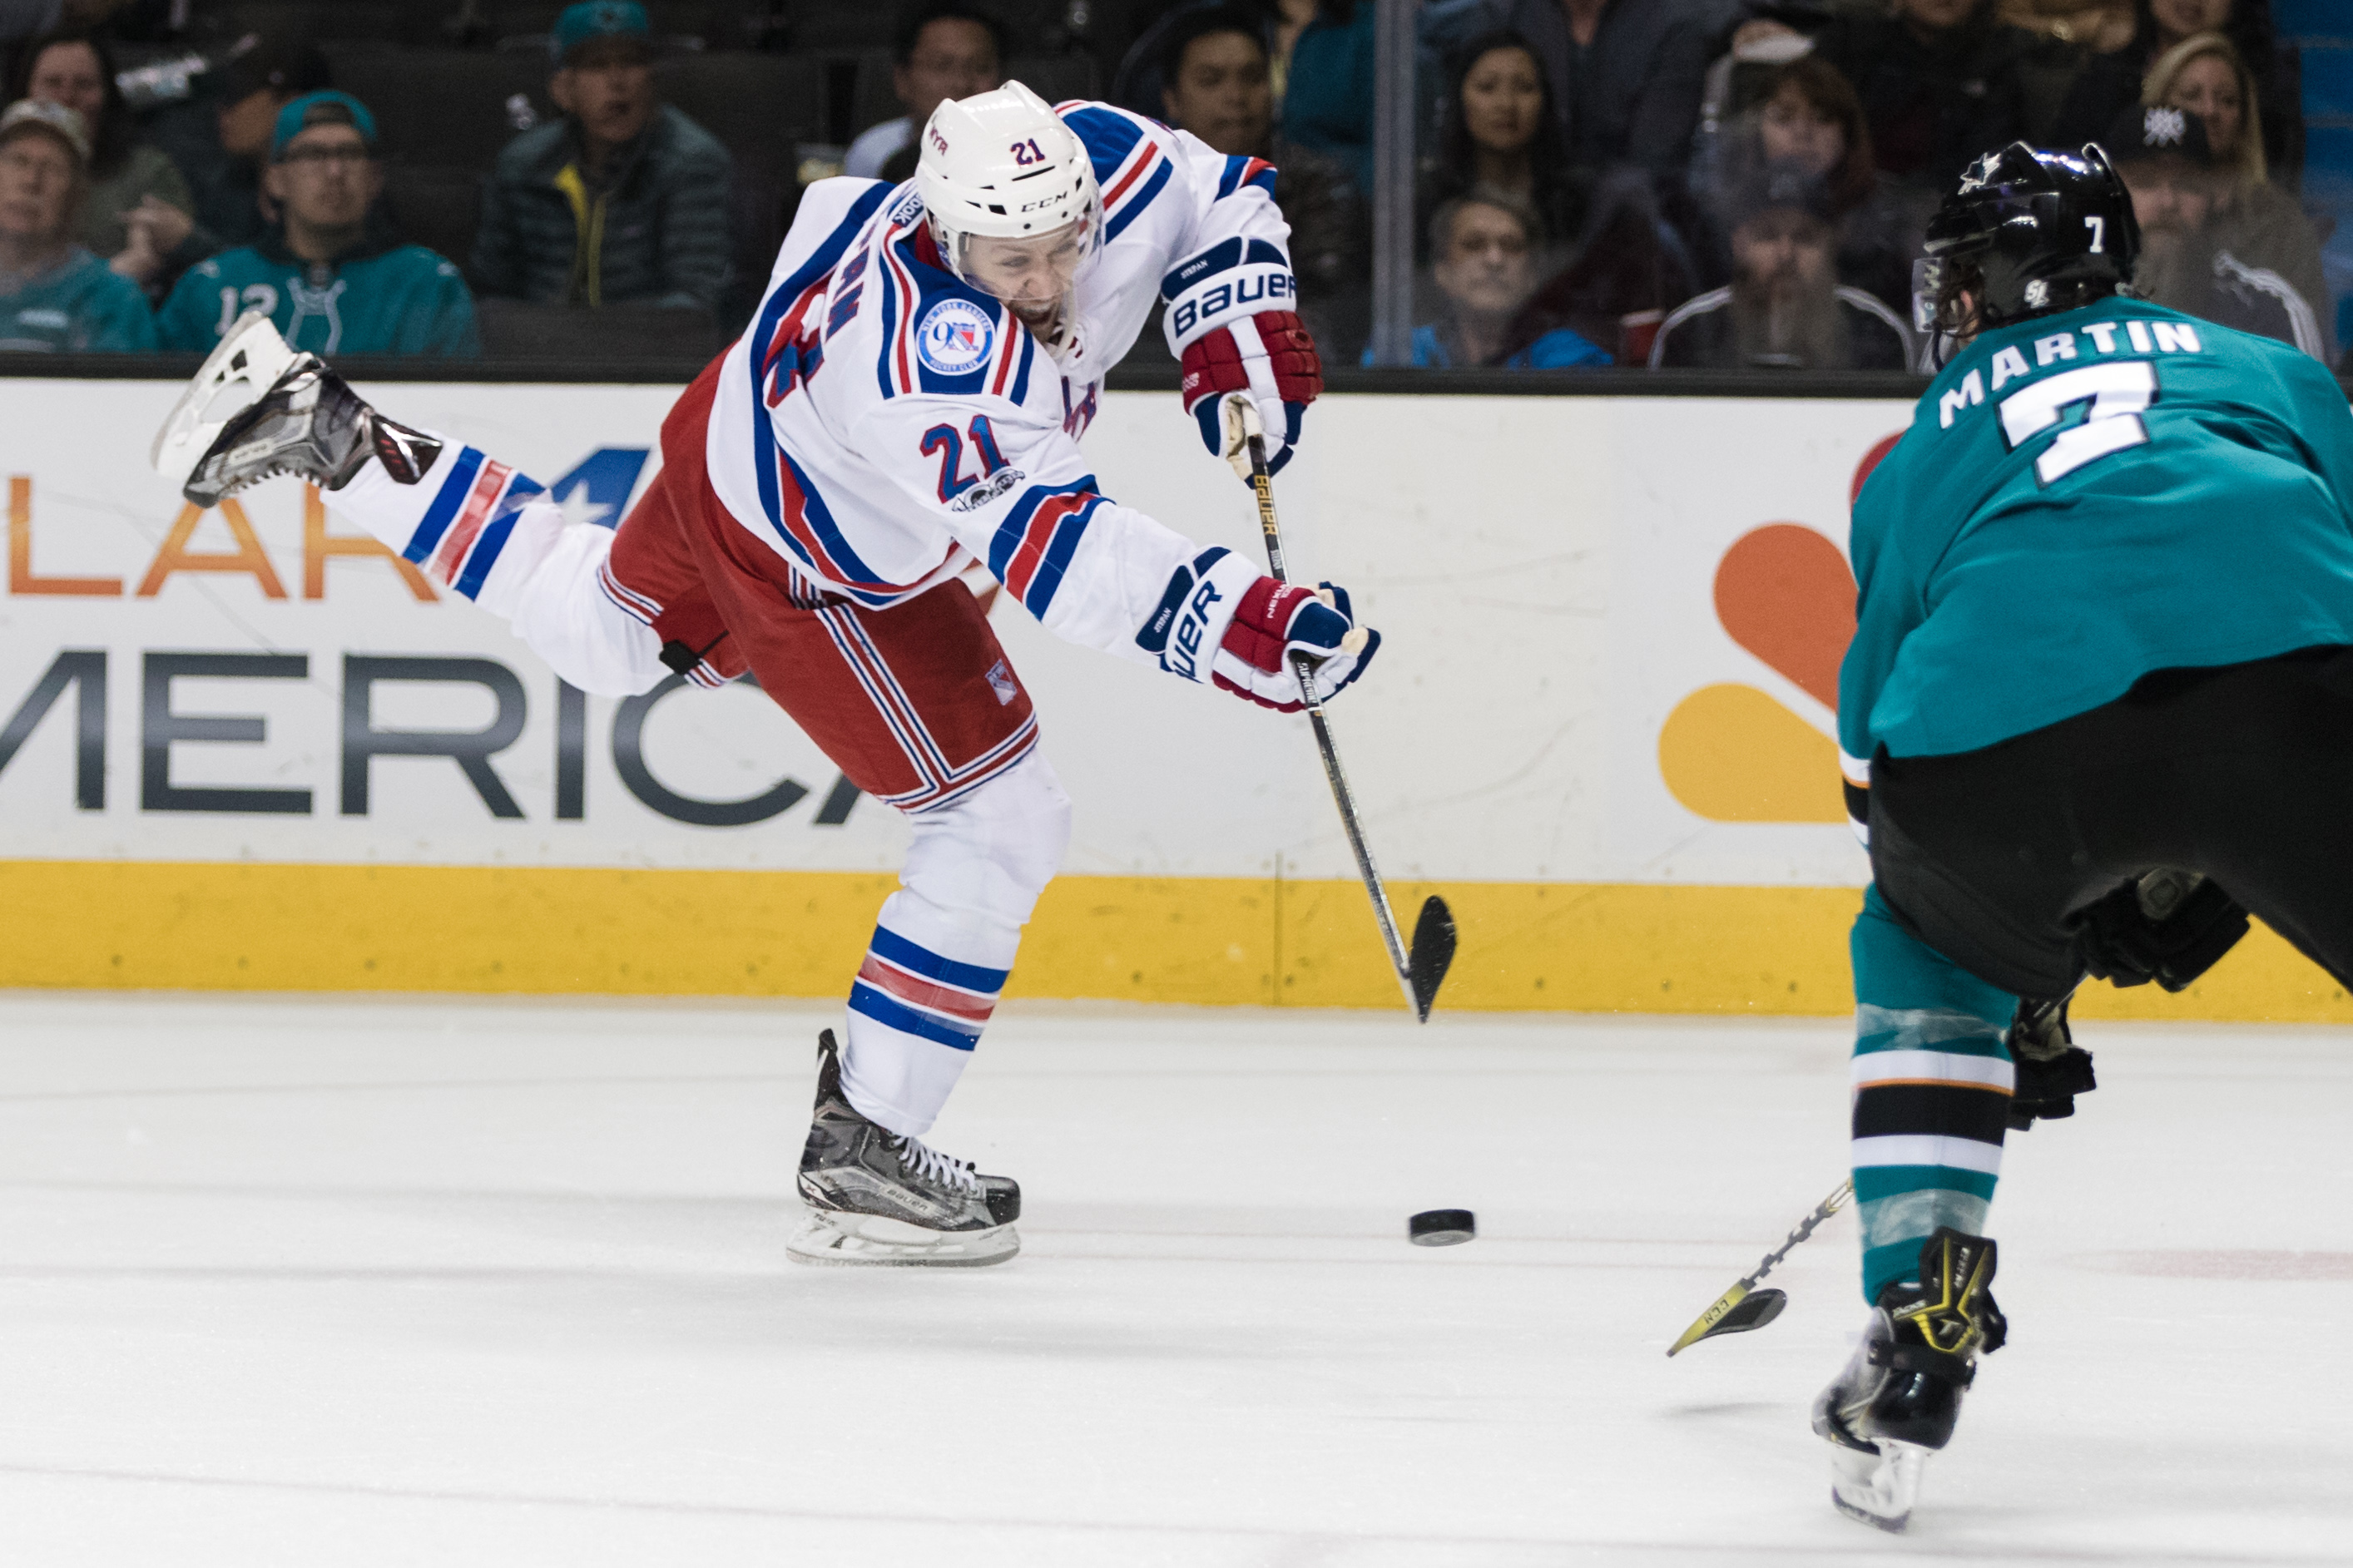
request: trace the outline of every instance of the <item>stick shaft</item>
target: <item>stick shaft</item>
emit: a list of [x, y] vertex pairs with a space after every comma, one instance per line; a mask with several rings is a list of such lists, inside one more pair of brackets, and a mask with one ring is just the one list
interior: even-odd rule
[[[1671, 1358], [1685, 1348], [1719, 1331], [1719, 1327], [1728, 1313], [1750, 1297], [1759, 1280], [1811, 1235], [1818, 1226], [1846, 1204], [1852, 1193], [1852, 1180], [1843, 1183], [1800, 1222], [1780, 1247], [1767, 1254], [1751, 1274], [1741, 1279], [1693, 1322], [1666, 1352]], [[1753, 1329], [1771, 1321], [1780, 1309], [1776, 1304], [1770, 1311], [1757, 1315], [1755, 1321], [1743, 1323], [1740, 1328]]]
[[1753, 1286], [1799, 1246], [1810, 1237], [1817, 1227], [1840, 1209], [1852, 1195], [1852, 1187], [1851, 1179], [1822, 1201], [1790, 1234], [1782, 1246], [1766, 1256], [1753, 1273], [1743, 1281]]
[[[1292, 663], [1344, 829], [1371, 901], [1388, 955], [1409, 1005], [1420, 1010], [1410, 982], [1409, 958], [1368, 843], [1324, 709], [1314, 689], [1312, 666], [1305, 655], [1293, 654]], [[1252, 486], [1271, 575], [1280, 583], [1290, 583], [1261, 437], [1249, 437]]]

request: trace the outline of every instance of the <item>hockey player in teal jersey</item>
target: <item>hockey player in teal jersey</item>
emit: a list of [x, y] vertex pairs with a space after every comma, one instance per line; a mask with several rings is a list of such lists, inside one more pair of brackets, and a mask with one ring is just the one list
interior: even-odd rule
[[283, 210], [283, 221], [257, 242], [205, 260], [184, 275], [156, 315], [163, 348], [209, 353], [247, 310], [262, 310], [292, 347], [319, 354], [473, 356], [480, 351], [472, 298], [456, 266], [427, 247], [399, 243], [375, 207], [382, 183], [374, 119], [357, 100], [338, 92], [317, 92], [292, 100], [280, 113], [265, 184]]
[[1948, 1442], [1979, 1354], [1999, 1348], [2008, 1331], [1990, 1292], [1996, 1247], [1984, 1234], [2006, 1131], [2069, 1113], [2094, 1077], [2065, 1026], [2065, 1000], [2086, 976], [2179, 989], [2226, 952], [2254, 913], [2347, 985], [2353, 986], [2353, 413], [2325, 369], [2288, 346], [2189, 318], [2130, 296], [2138, 237], [2127, 194], [2098, 148], [2056, 154], [2019, 144], [1979, 161], [1931, 223], [1921, 293], [1936, 331], [1962, 345], [1919, 403], [1912, 427], [1860, 492], [1852, 522], [1859, 624], [1841, 671], [1838, 721], [1850, 808], [1872, 854], [1874, 879], [1851, 942], [1858, 1002], [1852, 1147], [1869, 1321], [1855, 1358], [1816, 1404], [1815, 1428], [1833, 1443], [1833, 1498], [1847, 1513], [1893, 1530], [1905, 1523], [1926, 1456]]

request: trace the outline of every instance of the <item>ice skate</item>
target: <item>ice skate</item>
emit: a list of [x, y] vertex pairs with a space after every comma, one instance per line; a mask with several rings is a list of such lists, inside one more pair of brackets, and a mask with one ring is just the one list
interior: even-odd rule
[[1018, 1252], [1019, 1186], [1009, 1178], [984, 1175], [914, 1139], [894, 1133], [858, 1113], [842, 1092], [838, 1047], [830, 1029], [820, 1034], [818, 1082], [814, 1113], [797, 1184], [810, 1210], [807, 1221], [786, 1246], [795, 1261], [823, 1265], [976, 1267], [1003, 1262]]
[[1926, 1458], [1949, 1443], [1964, 1394], [1974, 1380], [1977, 1356], [2001, 1348], [2008, 1327], [1989, 1290], [1997, 1266], [1994, 1242], [1941, 1226], [1923, 1246], [1919, 1282], [1899, 1281], [1884, 1289], [1852, 1362], [1815, 1402], [1813, 1430], [1832, 1443], [1832, 1501], [1843, 1514], [1892, 1532], [1905, 1530], [1914, 1506]]
[[200, 369], [156, 437], [150, 458], [158, 474], [181, 485], [185, 499], [206, 507], [270, 477], [296, 474], [329, 490], [339, 489], [375, 455], [402, 483], [414, 483], [430, 469], [440, 450], [438, 440], [380, 416], [317, 357], [290, 349], [265, 314], [255, 310], [240, 320]]

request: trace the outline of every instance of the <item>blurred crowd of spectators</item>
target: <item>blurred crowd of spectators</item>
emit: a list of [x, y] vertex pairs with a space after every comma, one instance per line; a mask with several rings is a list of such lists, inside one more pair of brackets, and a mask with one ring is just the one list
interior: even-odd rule
[[[1745, 0], [1439, 0], [1421, 8], [1421, 40], [1445, 70], [1423, 199], [1432, 255], [1431, 324], [1417, 337], [1418, 361], [1499, 364], [1614, 362], [1693, 367], [1898, 368], [1925, 363], [1911, 323], [1911, 269], [1927, 218], [1972, 157], [2019, 138], [2054, 147], [2101, 142], [2133, 188], [2148, 237], [2139, 290], [2163, 303], [2268, 334], [2337, 363], [2319, 230], [2292, 193], [2304, 146], [2294, 52], [2275, 44], [2267, 0], [1873, 0], [1855, 5]], [[1509, 288], [1473, 253], [1500, 244], [1539, 259], [1510, 265]], [[1585, 345], [1573, 362], [1556, 345], [1565, 331]]]
[[[916, 131], [936, 104], [1018, 76], [1051, 97], [1102, 96], [1277, 167], [1303, 312], [1335, 363], [1371, 354], [1376, 0], [0, 0], [10, 90], [0, 116], [0, 350], [205, 351], [244, 310], [264, 308], [298, 346], [336, 353], [681, 358], [716, 347], [750, 310], [803, 184], [834, 172], [895, 180], [912, 173]], [[2164, 303], [2337, 358], [2320, 229], [2296, 195], [2305, 147], [2296, 53], [2275, 39], [2269, 0], [1424, 0], [1419, 5], [1413, 363], [1426, 367], [1918, 369], [1910, 280], [1925, 221], [1971, 157], [2012, 140], [2106, 146], [2130, 185], [2147, 239], [2139, 290]]]

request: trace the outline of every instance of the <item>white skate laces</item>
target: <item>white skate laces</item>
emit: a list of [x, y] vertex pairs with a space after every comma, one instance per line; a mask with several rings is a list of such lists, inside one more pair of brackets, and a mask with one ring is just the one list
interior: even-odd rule
[[904, 1171], [915, 1176], [965, 1194], [978, 1194], [983, 1189], [974, 1165], [945, 1155], [911, 1136], [893, 1135], [894, 1151]]

